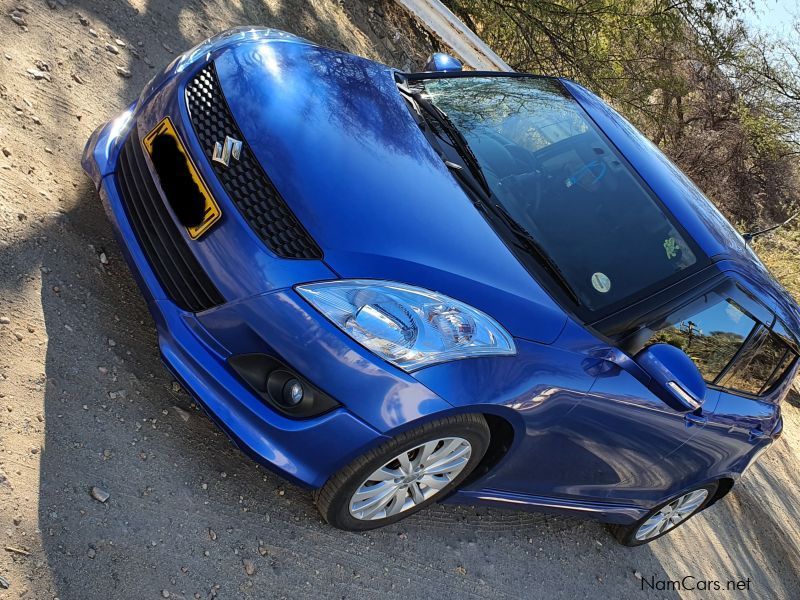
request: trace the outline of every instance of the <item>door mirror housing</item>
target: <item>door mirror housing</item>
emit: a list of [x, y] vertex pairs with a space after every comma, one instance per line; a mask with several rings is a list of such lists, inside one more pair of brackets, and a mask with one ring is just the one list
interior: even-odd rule
[[702, 406], [707, 390], [705, 382], [693, 360], [684, 352], [678, 348], [669, 344], [659, 343], [650, 346], [641, 351], [636, 357], [636, 362], [652, 379], [651, 391], [655, 393], [668, 405], [681, 412], [687, 412], [697, 410]]
[[455, 72], [462, 71], [463, 67], [462, 63], [457, 59], [450, 55], [445, 53], [438, 52], [431, 55], [428, 60], [423, 69], [426, 72]]

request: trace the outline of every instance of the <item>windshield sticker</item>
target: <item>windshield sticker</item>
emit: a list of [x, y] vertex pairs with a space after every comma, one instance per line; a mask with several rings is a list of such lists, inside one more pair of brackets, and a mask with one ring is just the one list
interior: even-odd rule
[[611, 284], [610, 280], [603, 272], [597, 272], [592, 275], [591, 282], [595, 290], [602, 293], [607, 293], [611, 288]]
[[678, 253], [679, 247], [677, 242], [674, 237], [670, 237], [665, 239], [663, 245], [668, 259], [672, 259], [676, 257]]

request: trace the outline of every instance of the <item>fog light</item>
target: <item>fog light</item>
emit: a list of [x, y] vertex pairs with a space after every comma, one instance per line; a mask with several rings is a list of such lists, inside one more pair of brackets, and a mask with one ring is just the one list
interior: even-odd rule
[[228, 358], [229, 365], [260, 398], [285, 415], [294, 418], [311, 418], [338, 407], [339, 403], [309, 382], [305, 381], [301, 376], [273, 357], [258, 353], [234, 355]]
[[296, 379], [289, 379], [284, 386], [282, 395], [284, 403], [288, 406], [294, 406], [300, 403], [304, 396], [304, 390], [302, 384]]

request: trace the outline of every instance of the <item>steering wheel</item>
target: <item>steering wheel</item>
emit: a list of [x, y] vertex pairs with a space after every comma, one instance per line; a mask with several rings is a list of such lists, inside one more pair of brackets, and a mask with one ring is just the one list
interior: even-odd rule
[[606, 175], [608, 168], [605, 161], [598, 160], [594, 160], [584, 164], [569, 174], [564, 181], [566, 187], [569, 188], [576, 185], [588, 191], [596, 191], [597, 185]]

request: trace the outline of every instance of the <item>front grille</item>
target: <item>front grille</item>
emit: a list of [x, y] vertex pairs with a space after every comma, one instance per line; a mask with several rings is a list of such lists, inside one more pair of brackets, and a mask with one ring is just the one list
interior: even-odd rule
[[225, 300], [198, 263], [171, 217], [149, 171], [135, 125], [120, 152], [116, 173], [116, 180], [126, 213], [139, 243], [160, 284], [170, 299], [183, 310], [197, 312], [222, 304]]
[[[186, 100], [194, 130], [208, 159], [225, 190], [247, 222], [269, 249], [280, 257], [298, 259], [322, 259], [322, 251], [297, 219], [275, 188], [242, 135], [229, 108], [219, 85], [216, 70], [213, 63], [208, 63], [186, 86]], [[212, 160], [215, 144], [224, 142], [227, 135], [243, 142], [239, 160], [232, 159], [227, 167]]]

